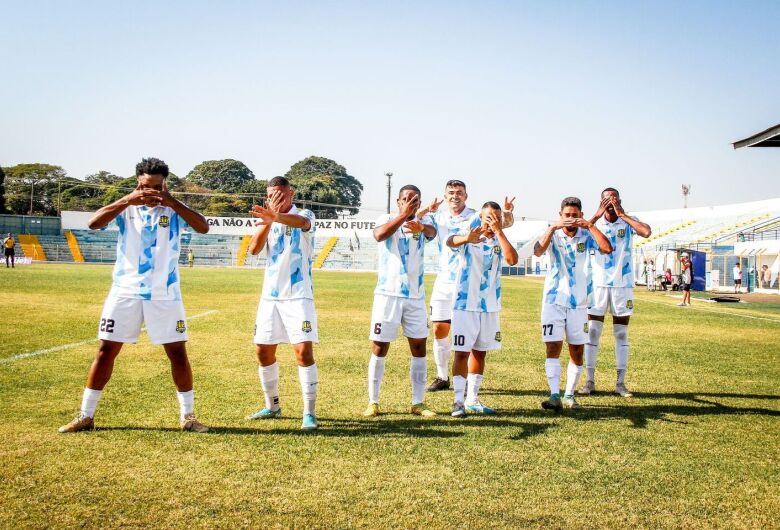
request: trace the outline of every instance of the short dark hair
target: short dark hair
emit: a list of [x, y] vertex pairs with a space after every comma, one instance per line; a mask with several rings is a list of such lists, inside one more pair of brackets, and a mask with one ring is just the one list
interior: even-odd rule
[[166, 178], [169, 174], [169, 167], [165, 162], [157, 158], [151, 157], [142, 159], [142, 161], [136, 165], [136, 177], [140, 176], [144, 174], [151, 175], [160, 175]]
[[269, 180], [267, 187], [289, 187], [290, 185], [289, 180], [282, 176], [276, 176]]
[[488, 207], [495, 210], [501, 210], [501, 206], [496, 202], [492, 201], [488, 201], [483, 204], [482, 208], [488, 208]]
[[613, 192], [619, 197], [620, 197], [620, 194], [618, 190], [612, 187], [608, 187], [603, 190], [602, 189], [601, 195], [602, 195], [606, 192], [612, 191]]
[[460, 180], [454, 179], [450, 180], [449, 179], [445, 185], [445, 189], [449, 187], [462, 187], [465, 191], [466, 187], [466, 186], [464, 182]]
[[561, 203], [561, 210], [567, 206], [573, 206], [578, 208], [582, 211], [582, 204], [580, 199], [576, 197], [571, 196], [563, 199]]
[[399, 199], [403, 191], [407, 190], [411, 190], [416, 192], [417, 194], [421, 196], [421, 192], [419, 188], [416, 186], [411, 184], [407, 184], [400, 188], [399, 193]]

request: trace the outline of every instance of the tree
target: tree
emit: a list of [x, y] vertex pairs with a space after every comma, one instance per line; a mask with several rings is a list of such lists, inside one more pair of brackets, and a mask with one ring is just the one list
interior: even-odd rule
[[337, 218], [340, 212], [346, 211], [350, 214], [356, 214], [361, 203], [361, 195], [364, 187], [356, 178], [348, 174], [346, 169], [331, 159], [321, 157], [311, 156], [294, 164], [285, 175], [295, 188], [297, 200], [304, 202], [309, 201], [340, 205], [338, 206], [329, 206], [311, 205], [320, 218]]
[[61, 180], [66, 178], [67, 174], [64, 169], [59, 166], [47, 164], [36, 163], [34, 164], [20, 164], [15, 166], [3, 168], [6, 176], [5, 182], [6, 186], [5, 200], [6, 208], [15, 214], [26, 214], [57, 215], [57, 199]]
[[238, 193], [244, 184], [255, 179], [254, 174], [246, 165], [239, 161], [230, 159], [218, 160], [205, 161], [193, 168], [186, 177], [187, 180], [198, 185], [212, 190], [229, 193]]
[[5, 174], [3, 171], [2, 167], [0, 167], [0, 214], [1, 214], [6, 212], [5, 205], [5, 189], [4, 184], [5, 178]]

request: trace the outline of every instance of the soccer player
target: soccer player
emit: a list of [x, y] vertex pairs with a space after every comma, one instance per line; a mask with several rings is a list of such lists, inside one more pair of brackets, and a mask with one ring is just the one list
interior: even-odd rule
[[[430, 312], [434, 335], [433, 353], [437, 371], [436, 377], [428, 387], [427, 391], [447, 390], [450, 386], [449, 375], [449, 363], [451, 352], [451, 345], [449, 337], [454, 297], [457, 287], [456, 277], [458, 264], [457, 254], [447, 245], [448, 238], [459, 232], [461, 225], [475, 215], [475, 210], [466, 206], [467, 195], [465, 183], [459, 180], [450, 180], [446, 183], [444, 200], [447, 204], [447, 209], [438, 210], [442, 202], [435, 198], [429, 206], [418, 212], [418, 218], [428, 213], [432, 213], [437, 233], [439, 253], [439, 267], [430, 301]], [[505, 198], [504, 210], [502, 214], [504, 228], [513, 225], [514, 199]]]
[[[590, 283], [589, 272], [590, 253], [597, 249], [602, 253], [611, 253], [612, 247], [608, 240], [593, 223], [583, 218], [581, 201], [575, 197], [567, 197], [561, 202], [560, 220], [549, 228], [535, 245], [534, 255], [540, 257], [544, 252], [548, 252], [550, 266], [544, 284], [541, 318], [542, 339], [546, 347], [545, 369], [550, 390], [550, 398], [542, 402], [542, 408], [559, 412], [564, 408], [578, 408], [574, 393], [582, 368], [584, 346], [588, 333], [587, 310]], [[569, 345], [570, 361], [568, 365], [566, 384], [563, 402], [560, 397], [560, 357], [564, 335]]]
[[313, 353], [313, 343], [318, 342], [317, 317], [314, 306], [311, 274], [315, 227], [315, 216], [310, 210], [297, 208], [292, 202], [294, 191], [286, 177], [274, 177], [268, 182], [267, 193], [268, 199], [265, 207], [254, 206], [250, 213], [263, 221], [250, 241], [248, 250], [253, 256], [266, 249], [266, 267], [261, 297], [257, 311], [254, 340], [259, 367], [259, 375], [265, 399], [265, 407], [246, 418], [251, 420], [270, 419], [282, 416], [279, 399], [279, 369], [276, 357], [277, 344], [290, 343], [295, 354], [303, 400], [302, 430], [313, 430], [318, 427], [315, 409], [318, 380], [318, 372]]
[[10, 267], [15, 269], [15, 240], [12, 234], [8, 233], [6, 238], [3, 241], [3, 245], [6, 264], [6, 267], [9, 268], [9, 257], [10, 259]]
[[[633, 233], [645, 238], [651, 235], [651, 227], [624, 212], [618, 190], [611, 188], [607, 188], [601, 192], [601, 202], [598, 210], [591, 220], [609, 241], [613, 249], [611, 254], [595, 254], [591, 262], [593, 290], [591, 304], [588, 310], [588, 339], [584, 351], [587, 381], [578, 394], [587, 395], [595, 392], [595, 375], [596, 363], [606, 312], [610, 311], [612, 316], [617, 375], [615, 393], [623, 397], [633, 397], [624, 384], [629, 355], [628, 332], [629, 320], [633, 312], [633, 296], [634, 278], [632, 248], [633, 242]], [[648, 291], [654, 279], [655, 269], [652, 259], [646, 266]]]
[[410, 374], [412, 393], [411, 414], [427, 417], [436, 415], [424, 406], [424, 397], [427, 371], [426, 354], [428, 327], [423, 279], [424, 269], [424, 248], [426, 241], [434, 239], [436, 232], [433, 219], [426, 214], [419, 220], [416, 215], [420, 207], [420, 191], [415, 185], [405, 185], [400, 190], [397, 202], [399, 214], [385, 214], [378, 219], [373, 234], [378, 244], [378, 282], [374, 292], [370, 337], [372, 350], [368, 368], [368, 384], [369, 404], [363, 416], [376, 416], [380, 414], [379, 402], [380, 388], [384, 373], [385, 362], [391, 341], [398, 337], [399, 326], [403, 325], [403, 334], [407, 337], [411, 353]]
[[124, 343], [136, 343], [144, 322], [151, 342], [162, 345], [169, 359], [180, 406], [180, 424], [182, 430], [202, 433], [209, 430], [194, 417], [193, 375], [186, 351], [187, 331], [186, 317], [181, 295], [178, 265], [180, 254], [180, 235], [187, 224], [199, 233], [207, 233], [209, 228], [205, 218], [176, 199], [168, 192], [166, 182], [170, 168], [158, 158], [145, 158], [136, 166], [137, 186], [133, 192], [98, 210], [89, 221], [89, 229], [101, 229], [114, 219], [119, 229], [116, 262], [113, 273], [113, 284], [103, 308], [99, 325], [99, 349], [89, 371], [80, 411], [71, 422], [59, 428], [59, 432], [66, 433], [93, 429], [95, 410], [104, 388], [111, 376], [115, 360]]
[[741, 293], [742, 279], [742, 273], [741, 264], [738, 262], [736, 262], [733, 268], [734, 288], [734, 293]]
[[[496, 202], [485, 202], [480, 215], [474, 214], [459, 234], [450, 236], [446, 245], [453, 250], [458, 260], [457, 276], [458, 284], [457, 294], [453, 303], [452, 324], [455, 353], [453, 372], [454, 401], [451, 416], [461, 417], [468, 413], [495, 414], [495, 410], [482, 404], [479, 399], [479, 388], [483, 380], [486, 352], [501, 348], [501, 337], [499, 313], [501, 309], [501, 287], [500, 283], [502, 259], [511, 267], [518, 262], [518, 254], [503, 232], [501, 209]], [[468, 382], [468, 394], [464, 398]]]

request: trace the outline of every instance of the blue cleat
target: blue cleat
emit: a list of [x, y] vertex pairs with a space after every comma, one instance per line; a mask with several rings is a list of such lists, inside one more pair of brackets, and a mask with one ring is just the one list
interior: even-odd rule
[[271, 419], [281, 417], [281, 408], [274, 410], [268, 408], [264, 408], [250, 415], [246, 416], [245, 420], [254, 420]]
[[491, 415], [496, 414], [496, 410], [486, 406], [481, 403], [482, 402], [477, 401], [476, 403], [468, 405], [467, 404], [465, 408], [468, 413], [478, 414], [482, 414]]
[[303, 416], [301, 429], [305, 431], [318, 429], [318, 425], [315, 416], [311, 414], [307, 414]]

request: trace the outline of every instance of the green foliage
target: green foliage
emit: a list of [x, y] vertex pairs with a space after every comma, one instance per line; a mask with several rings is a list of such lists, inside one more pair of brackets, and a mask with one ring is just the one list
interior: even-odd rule
[[1, 166], [0, 169], [0, 214], [6, 213], [5, 206], [5, 188], [4, 184], [5, 178], [5, 174]]
[[5, 206], [10, 213], [18, 214], [57, 215], [57, 201], [59, 186], [59, 179], [66, 178], [66, 172], [62, 167], [48, 164], [36, 163], [32, 164], [24, 164], [3, 168], [6, 176], [5, 181]]
[[301, 202], [310, 201], [333, 204], [343, 205], [343, 208], [314, 205], [312, 207], [320, 218], [337, 218], [339, 213], [344, 211], [355, 214], [361, 204], [362, 184], [354, 177], [348, 174], [346, 169], [331, 159], [321, 157], [311, 156], [294, 164], [285, 175], [296, 189], [296, 200]]
[[218, 160], [204, 161], [193, 168], [186, 177], [191, 182], [212, 190], [229, 193], [238, 193], [246, 183], [255, 179], [254, 174], [246, 165], [239, 161], [230, 159]]

